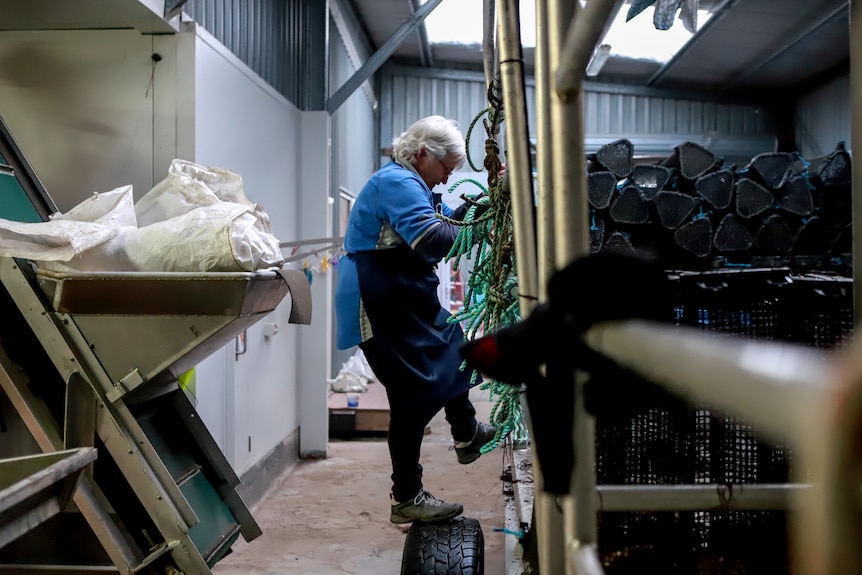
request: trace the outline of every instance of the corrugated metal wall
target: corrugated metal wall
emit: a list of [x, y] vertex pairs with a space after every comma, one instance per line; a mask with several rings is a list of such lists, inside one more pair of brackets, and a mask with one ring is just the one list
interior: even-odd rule
[[328, 18], [327, 3], [319, 0], [189, 0], [182, 9], [253, 70], [301, 110], [322, 110], [325, 104]]
[[[730, 161], [746, 161], [754, 155], [775, 150], [775, 135], [770, 127], [770, 110], [749, 103], [721, 104], [678, 97], [665, 91], [646, 89], [636, 91], [623, 86], [588, 84], [585, 93], [585, 125], [587, 150], [594, 151], [601, 145], [625, 137], [634, 142], [636, 155], [671, 155], [674, 146], [686, 141], [697, 141]], [[468, 72], [445, 72], [393, 67], [385, 69], [381, 77], [381, 139], [383, 147], [417, 119], [430, 114], [439, 114], [456, 119], [466, 134], [470, 124], [479, 112], [488, 105], [482, 75]], [[474, 130], [469, 152], [475, 163], [480, 164], [484, 153], [485, 129], [479, 123]], [[531, 137], [536, 138], [534, 84], [529, 79], [526, 93]]]
[[651, 96], [647, 89], [644, 94], [615, 93], [612, 86], [606, 90], [588, 88], [585, 92], [585, 128], [587, 136], [604, 135], [628, 135], [633, 136], [662, 134], [666, 135], [720, 133], [739, 135], [758, 135], [763, 133], [764, 127], [760, 110], [754, 106], [721, 104], [662, 96]]
[[[344, 188], [355, 196], [366, 182], [375, 169], [376, 155], [374, 151], [376, 140], [376, 114], [363, 89], [357, 89], [332, 115], [332, 157], [335, 189]], [[340, 86], [356, 72], [338, 33], [334, 32], [330, 44], [332, 57], [331, 62], [331, 82]]]
[[796, 112], [796, 140], [803, 158], [809, 159], [828, 154], [834, 150], [839, 142], [844, 142], [849, 150], [851, 146], [851, 113], [850, 80], [849, 75], [834, 81], [809, 94], [798, 102]]
[[[413, 76], [397, 72], [393, 74], [383, 73], [381, 81], [381, 147], [390, 148], [393, 138], [401, 133], [415, 121], [428, 115], [439, 114], [458, 121], [466, 137], [472, 120], [488, 105], [484, 83], [477, 74], [475, 81], [453, 75], [438, 78]], [[469, 141], [469, 154], [475, 165], [482, 165], [484, 154], [485, 131], [480, 121], [476, 126]]]

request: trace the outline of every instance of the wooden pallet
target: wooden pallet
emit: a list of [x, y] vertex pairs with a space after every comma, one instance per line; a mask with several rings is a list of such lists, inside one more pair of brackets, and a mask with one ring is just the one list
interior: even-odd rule
[[389, 404], [384, 387], [378, 382], [372, 382], [367, 387], [367, 391], [359, 394], [359, 405], [355, 409], [347, 406], [347, 393], [337, 392], [329, 393], [328, 404], [331, 424], [334, 418], [353, 418], [353, 430], [359, 432], [387, 432], [389, 423]]
[[[388, 432], [389, 420], [389, 404], [385, 389], [381, 383], [375, 381], [369, 384], [365, 392], [359, 394], [359, 404], [356, 408], [347, 407], [347, 393], [339, 392], [331, 392], [328, 398], [328, 406], [331, 436], [348, 436], [358, 432], [367, 433], [379, 433], [384, 434]], [[425, 434], [430, 433], [430, 426], [426, 426]]]

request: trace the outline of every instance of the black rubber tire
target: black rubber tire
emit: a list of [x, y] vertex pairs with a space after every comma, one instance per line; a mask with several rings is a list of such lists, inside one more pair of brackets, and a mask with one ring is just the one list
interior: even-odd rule
[[484, 537], [478, 520], [465, 517], [457, 517], [448, 522], [438, 523], [428, 523], [414, 522], [407, 533], [402, 559], [401, 575], [484, 575]]

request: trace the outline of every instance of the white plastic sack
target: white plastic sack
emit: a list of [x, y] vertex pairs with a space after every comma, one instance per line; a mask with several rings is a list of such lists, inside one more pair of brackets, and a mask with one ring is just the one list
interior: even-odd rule
[[206, 168], [181, 160], [174, 160], [167, 178], [134, 205], [131, 185], [104, 193], [97, 193], [66, 213], [52, 217], [50, 222], [22, 223], [0, 219], [0, 256], [30, 258], [44, 268], [75, 271], [216, 272], [252, 271], [282, 266], [283, 258], [278, 240], [271, 232], [270, 219], [261, 207], [248, 201], [242, 190], [242, 181], [238, 174], [215, 168]]
[[357, 374], [350, 371], [341, 371], [331, 383], [332, 389], [335, 392], [353, 393], [354, 392], [363, 392], [367, 391], [367, 381]]
[[0, 219], [0, 257], [17, 257], [34, 260], [69, 261], [78, 254], [105, 243], [116, 237], [124, 226], [136, 227], [131, 186], [126, 186], [104, 193], [95, 193], [64, 215], [54, 215], [49, 222], [26, 223]]
[[119, 229], [117, 234], [107, 241], [84, 251], [64, 263], [39, 262], [40, 267], [59, 270], [94, 271], [195, 272], [225, 272], [252, 271], [276, 266], [277, 262], [265, 258], [271, 251], [269, 244], [259, 245], [260, 234], [252, 232], [256, 219], [245, 207], [236, 204], [220, 203], [193, 210], [184, 215], [140, 228], [125, 227]]
[[140, 226], [145, 226], [183, 215], [196, 208], [226, 202], [255, 207], [244, 195], [241, 176], [233, 172], [217, 168], [201, 166], [185, 160], [175, 159], [170, 165], [167, 177], [157, 184], [135, 204], [136, 217]]
[[364, 378], [370, 382], [375, 380], [376, 377], [367, 360], [362, 350], [359, 347], [350, 359], [355, 361], [354, 367]]
[[139, 269], [152, 270], [208, 272], [254, 271], [281, 265], [283, 261], [277, 239], [270, 234], [261, 233], [258, 227], [259, 219], [248, 207], [237, 204], [223, 202], [194, 209], [183, 215], [137, 229], [133, 237], [129, 237], [127, 251]]
[[[272, 232], [269, 217], [260, 205], [249, 202], [244, 193], [240, 174], [218, 168], [200, 166], [191, 162], [175, 159], [171, 164], [166, 178], [152, 189], [135, 204], [137, 222], [142, 229], [151, 228], [152, 233], [143, 240], [164, 244], [164, 252], [170, 267], [192, 265], [201, 252], [209, 256], [209, 261], [200, 262], [199, 267], [208, 268], [212, 271], [251, 271], [282, 266], [283, 258], [279, 242]], [[188, 247], [180, 246], [175, 242], [192, 241]], [[227, 236], [219, 232], [223, 226], [228, 231]]]
[[53, 221], [66, 221], [89, 222], [100, 224], [111, 228], [138, 227], [135, 211], [132, 190], [132, 186], [128, 185], [120, 187], [108, 192], [101, 193], [95, 192], [88, 198], [64, 214], [54, 214], [49, 218]]
[[343, 365], [335, 379], [331, 381], [332, 390], [338, 392], [365, 392], [369, 383], [374, 380], [374, 375], [368, 364], [363, 352], [359, 348]]

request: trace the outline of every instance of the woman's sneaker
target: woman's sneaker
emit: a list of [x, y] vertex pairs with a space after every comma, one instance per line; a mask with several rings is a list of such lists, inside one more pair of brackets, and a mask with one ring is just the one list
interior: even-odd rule
[[397, 524], [402, 524], [416, 521], [430, 523], [446, 521], [459, 515], [463, 512], [463, 505], [453, 503], [446, 503], [438, 499], [423, 489], [419, 491], [414, 498], [400, 503], [393, 501], [391, 508], [390, 522]]
[[459, 464], [468, 464], [473, 462], [478, 459], [481, 455], [480, 449], [486, 444], [493, 440], [497, 432], [496, 428], [492, 425], [479, 422], [473, 438], [470, 442], [456, 443], [454, 447]]

